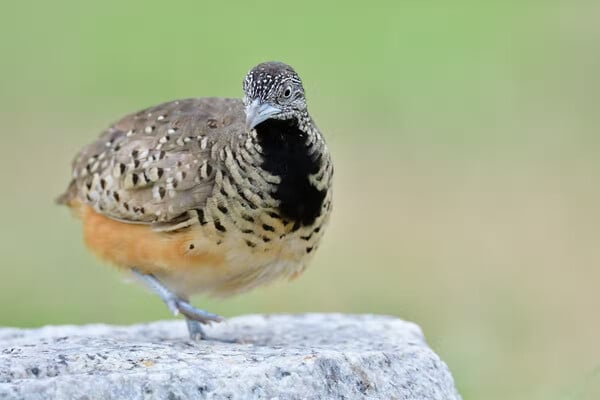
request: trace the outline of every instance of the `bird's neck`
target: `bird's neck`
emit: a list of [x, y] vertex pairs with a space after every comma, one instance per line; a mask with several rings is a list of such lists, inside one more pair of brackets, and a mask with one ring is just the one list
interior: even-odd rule
[[263, 150], [263, 155], [266, 155], [265, 150], [271, 156], [275, 156], [282, 151], [286, 152], [290, 150], [294, 150], [300, 152], [309, 146], [311, 138], [306, 128], [303, 130], [297, 118], [283, 120], [275, 119], [269, 119], [256, 126], [256, 140]]

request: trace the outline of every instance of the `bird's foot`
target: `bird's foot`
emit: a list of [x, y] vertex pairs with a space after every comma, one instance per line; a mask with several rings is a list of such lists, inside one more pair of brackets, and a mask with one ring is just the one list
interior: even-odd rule
[[175, 304], [176, 304], [177, 310], [189, 320], [196, 321], [202, 324], [210, 324], [213, 322], [222, 322], [224, 318], [216, 314], [211, 313], [204, 310], [198, 309], [194, 307], [188, 302], [182, 299], [178, 299]]
[[210, 324], [213, 322], [220, 322], [225, 319], [218, 315], [193, 307], [187, 299], [178, 296], [164, 285], [154, 276], [150, 274], [145, 274], [135, 268], [132, 268], [133, 274], [153, 292], [158, 295], [165, 304], [171, 313], [176, 316], [181, 313], [186, 319], [188, 329], [191, 340], [200, 340], [206, 337], [200, 324]]

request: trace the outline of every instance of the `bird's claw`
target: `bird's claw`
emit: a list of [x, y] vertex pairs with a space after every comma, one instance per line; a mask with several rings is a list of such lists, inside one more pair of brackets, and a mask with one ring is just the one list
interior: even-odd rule
[[168, 309], [174, 316], [178, 316], [180, 312], [178, 305], [179, 298], [175, 297], [170, 297], [164, 301]]

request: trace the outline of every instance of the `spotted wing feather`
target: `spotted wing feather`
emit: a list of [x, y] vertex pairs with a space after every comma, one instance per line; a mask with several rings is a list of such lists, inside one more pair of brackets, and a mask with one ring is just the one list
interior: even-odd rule
[[187, 212], [203, 206], [214, 188], [215, 174], [219, 162], [214, 153], [223, 145], [240, 136], [245, 128], [242, 102], [236, 99], [204, 98], [181, 100], [162, 104], [125, 117], [113, 125], [100, 136], [98, 140], [85, 147], [73, 161], [73, 179], [67, 191], [59, 200], [68, 204], [74, 200], [91, 206], [98, 212], [111, 218], [127, 222], [153, 224], [157, 226], [178, 224]]

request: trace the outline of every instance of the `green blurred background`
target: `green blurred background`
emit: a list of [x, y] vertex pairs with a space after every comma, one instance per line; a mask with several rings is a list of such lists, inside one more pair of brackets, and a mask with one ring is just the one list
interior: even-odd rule
[[598, 183], [600, 139], [600, 2], [553, 2], [370, 1], [367, 8], [318, 2], [166, 2], [109, 0], [100, 2], [3, 2], [0, 18], [0, 116], [1, 128], [0, 325], [29, 326], [99, 322], [124, 324], [170, 317], [163, 304], [142, 289], [122, 282], [118, 273], [93, 258], [83, 247], [79, 222], [52, 201], [68, 184], [72, 156], [112, 121], [129, 112], [170, 99], [197, 96], [240, 96], [243, 74], [257, 62], [274, 59], [292, 63], [305, 81], [311, 112], [327, 138], [336, 163], [335, 211], [325, 240], [311, 268], [294, 283], [279, 283], [230, 300], [194, 299], [198, 305], [229, 317], [245, 313], [328, 311], [392, 314], [421, 324], [430, 344], [450, 366], [464, 399], [600, 399], [600, 187]]

